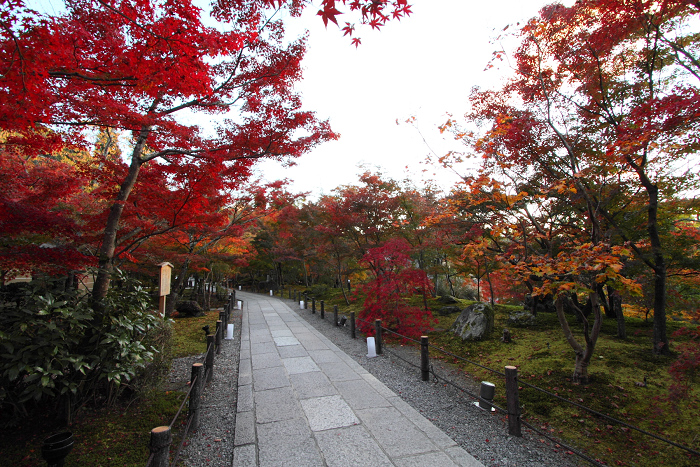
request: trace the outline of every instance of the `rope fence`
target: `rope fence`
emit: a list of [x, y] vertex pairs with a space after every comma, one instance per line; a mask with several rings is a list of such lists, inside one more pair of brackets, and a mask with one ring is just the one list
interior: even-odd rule
[[[431, 373], [435, 381], [441, 381], [466, 394], [477, 402], [482, 409], [489, 408], [508, 416], [509, 434], [521, 437], [521, 425], [544, 437], [594, 466], [604, 466], [601, 462], [566, 444], [534, 426], [522, 417], [520, 412], [519, 395], [520, 386], [538, 391], [554, 399], [571, 405], [586, 411], [595, 416], [683, 450], [693, 455], [700, 456], [700, 451], [694, 449], [648, 431], [551, 392], [522, 380], [518, 377], [516, 367], [506, 366], [504, 372], [486, 366], [430, 344], [427, 336], [422, 336], [420, 341], [381, 326], [381, 320], [369, 321], [356, 317], [354, 312], [350, 312], [350, 318], [344, 315], [339, 318], [338, 306], [334, 306], [333, 319], [335, 326], [344, 326], [348, 320], [352, 339], [356, 338], [356, 323], [364, 323], [368, 329], [374, 328], [376, 352], [379, 356], [385, 351], [397, 359], [413, 367], [420, 369], [423, 381], [428, 381]], [[437, 375], [429, 357], [430, 349], [479, 368], [505, 379], [507, 408], [503, 408], [493, 403], [493, 393], [490, 397], [484, 397], [484, 382], [482, 382], [481, 393], [478, 395], [448, 379]], [[404, 341], [420, 346], [421, 361], [419, 365], [388, 349], [383, 344], [383, 333], [388, 333]], [[298, 301], [301, 309], [306, 309], [310, 299], [312, 304], [311, 313], [316, 314], [316, 301], [314, 297], [289, 289], [289, 299]], [[323, 312], [325, 304], [321, 301], [321, 319], [326, 319]], [[282, 290], [279, 297], [284, 298], [284, 291]]]
[[[146, 462], [146, 467], [172, 467], [176, 466], [182, 449], [190, 432], [198, 429], [200, 418], [200, 403], [203, 392], [206, 386], [213, 378], [215, 356], [220, 353], [224, 330], [228, 327], [231, 311], [236, 308], [238, 302], [234, 291], [230, 295], [223, 311], [219, 313], [219, 319], [216, 323], [216, 330], [214, 334], [207, 334], [207, 349], [200, 362], [192, 363], [191, 376], [188, 389], [177, 412], [168, 426], [160, 426], [151, 430], [150, 447], [150, 455]], [[170, 462], [170, 449], [173, 439], [172, 433], [173, 427], [182, 413], [186, 405], [188, 406], [187, 417], [184, 423], [184, 430], [181, 435], [181, 440], [173, 457], [174, 461]]]

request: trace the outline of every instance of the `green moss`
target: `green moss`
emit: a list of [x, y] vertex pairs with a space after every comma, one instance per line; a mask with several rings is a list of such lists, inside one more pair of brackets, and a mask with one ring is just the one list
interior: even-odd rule
[[173, 354], [174, 358], [179, 358], [192, 355], [203, 354], [206, 350], [206, 336], [202, 328], [207, 324], [210, 328], [210, 332], [214, 333], [219, 314], [219, 311], [210, 311], [199, 317], [191, 317], [175, 318], [174, 323]]

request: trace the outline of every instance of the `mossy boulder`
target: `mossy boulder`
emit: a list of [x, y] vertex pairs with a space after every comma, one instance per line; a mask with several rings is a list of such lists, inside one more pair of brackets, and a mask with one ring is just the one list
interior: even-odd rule
[[475, 303], [462, 311], [460, 315], [452, 326], [451, 331], [465, 340], [481, 340], [488, 337], [492, 333], [494, 326], [494, 309], [489, 304], [483, 303]]
[[203, 316], [204, 312], [202, 308], [199, 303], [193, 300], [187, 300], [183, 301], [178, 301], [175, 308], [177, 312], [181, 315], [191, 317], [199, 316]]
[[508, 322], [511, 326], [516, 327], [526, 327], [534, 325], [536, 322], [536, 317], [531, 312], [524, 310], [520, 311], [510, 312], [508, 315]]

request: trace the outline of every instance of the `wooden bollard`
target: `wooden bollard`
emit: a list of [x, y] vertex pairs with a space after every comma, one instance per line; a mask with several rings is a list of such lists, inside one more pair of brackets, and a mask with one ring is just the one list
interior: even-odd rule
[[172, 442], [172, 436], [170, 426], [160, 426], [151, 430], [150, 447], [151, 454], [153, 455], [153, 459], [151, 463], [151, 467], [169, 467], [169, 456], [170, 446]]
[[320, 303], [320, 315], [321, 319], [325, 319], [325, 304], [324, 300], [321, 300]]
[[382, 338], [381, 319], [376, 319], [375, 322], [375, 335], [376, 353], [378, 354], [382, 354]]
[[191, 388], [189, 406], [189, 416], [191, 420], [190, 425], [192, 431], [196, 431], [199, 425], [200, 411], [199, 411], [203, 385], [204, 367], [202, 363], [193, 363], [191, 371], [191, 381], [190, 379]]
[[205, 365], [205, 370], [207, 373], [207, 377], [206, 382], [208, 383], [212, 381], [213, 377], [214, 355], [215, 336], [210, 334], [207, 337], [207, 345], [208, 353], [206, 354]]
[[354, 340], [356, 337], [356, 327], [355, 316], [355, 312], [351, 312], [350, 315], [350, 328], [351, 336]]
[[221, 311], [219, 314], [219, 319], [222, 323], [223, 327], [223, 329], [226, 329], [227, 321], [226, 317], [226, 313], [225, 311]]
[[338, 319], [338, 306], [336, 305], [334, 305], [334, 312], [333, 310], [334, 316], [334, 324], [336, 327], [339, 326]]
[[215, 344], [216, 354], [220, 354], [221, 350], [222, 337], [223, 333], [223, 324], [221, 320], [217, 320], [216, 323]]
[[517, 368], [513, 366], [505, 366], [507, 407], [509, 435], [522, 437], [519, 400], [519, 393], [517, 375]]
[[422, 381], [429, 381], [429, 340], [428, 336], [421, 336], [421, 377]]
[[312, 298], [312, 314], [315, 314], [316, 312], [316, 302], [315, 298]]

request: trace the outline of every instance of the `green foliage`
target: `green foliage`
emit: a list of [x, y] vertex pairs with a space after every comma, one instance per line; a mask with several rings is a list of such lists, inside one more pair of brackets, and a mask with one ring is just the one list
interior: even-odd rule
[[0, 305], [0, 404], [12, 406], [16, 415], [26, 414], [30, 407], [49, 406], [49, 410], [61, 410], [60, 415], [69, 419], [74, 409], [88, 399], [101, 395], [113, 401], [130, 382], [152, 361], [157, 350], [148, 340], [164, 332], [167, 323], [150, 312], [150, 297], [138, 282], [118, 272], [115, 278], [115, 285], [105, 299], [105, 314], [96, 315], [88, 304], [87, 295], [61, 288], [58, 281], [34, 282], [21, 289], [13, 302], [4, 300]]
[[318, 299], [320, 299], [324, 298], [328, 295], [330, 287], [328, 285], [324, 284], [316, 284], [312, 286], [310, 291], [310, 295]]

